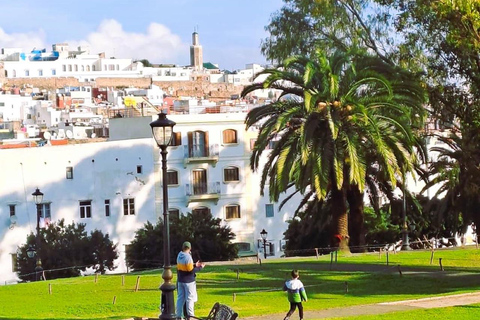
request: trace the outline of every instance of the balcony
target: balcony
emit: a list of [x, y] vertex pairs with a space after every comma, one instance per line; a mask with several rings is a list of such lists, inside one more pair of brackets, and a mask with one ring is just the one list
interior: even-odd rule
[[216, 205], [219, 199], [221, 191], [220, 190], [220, 182], [212, 182], [210, 183], [206, 183], [186, 184], [186, 189], [187, 203], [202, 201], [214, 201]]
[[219, 144], [212, 144], [207, 147], [205, 146], [195, 145], [191, 146], [187, 145], [184, 146], [184, 168], [189, 163], [204, 163], [208, 162], [211, 163], [214, 168], [219, 158]]

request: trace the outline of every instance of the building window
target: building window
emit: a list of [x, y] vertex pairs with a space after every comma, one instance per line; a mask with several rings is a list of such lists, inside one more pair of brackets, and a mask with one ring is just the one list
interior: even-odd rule
[[52, 69], [51, 72], [52, 75], [56, 75], [56, 69]]
[[228, 129], [223, 131], [223, 143], [226, 144], [232, 144], [237, 143], [237, 134], [236, 130], [230, 129]]
[[92, 67], [92, 71], [96, 71], [96, 68], [94, 64]]
[[25, 76], [29, 76], [29, 70], [25, 70]]
[[266, 204], [265, 207], [266, 217], [274, 217], [274, 208], [273, 204]]
[[173, 146], [180, 146], [181, 144], [181, 132], [174, 132], [172, 138], [170, 145]]
[[109, 199], [105, 199], [104, 204], [105, 212], [105, 216], [109, 217], [110, 215], [110, 201]]
[[255, 144], [257, 139], [253, 138], [251, 139], [250, 140], [250, 150], [253, 151], [255, 147]]
[[251, 251], [251, 244], [246, 242], [241, 242], [233, 244], [237, 247], [239, 253], [240, 252]]
[[81, 71], [84, 72], [85, 70], [85, 66], [83, 65], [81, 65]]
[[71, 72], [72, 70], [72, 65], [68, 65], [68, 71]]
[[73, 179], [73, 167], [66, 167], [66, 179]]
[[175, 170], [168, 170], [167, 173], [167, 185], [178, 185], [178, 172]]
[[225, 207], [226, 217], [227, 220], [232, 219], [238, 219], [241, 217], [240, 212], [240, 206], [238, 205], [229, 205]]
[[41, 68], [39, 71], [38, 69], [38, 74], [39, 76], [43, 76], [43, 71]]
[[142, 166], [141, 165], [137, 165], [137, 174], [142, 174]]
[[37, 206], [37, 215], [44, 219], [50, 219], [51, 217], [51, 212], [50, 203], [42, 203], [38, 205]]
[[124, 215], [135, 215], [135, 202], [133, 198], [123, 199], [123, 207]]
[[80, 218], [91, 218], [91, 200], [86, 200], [84, 201], [80, 201], [79, 205], [80, 213]]
[[89, 72], [90, 72], [90, 67], [88, 64], [86, 67], [86, 71]]
[[62, 65], [62, 71], [66, 72], [66, 65]]
[[224, 168], [224, 181], [227, 182], [235, 181], [239, 181], [239, 169], [236, 167], [230, 166], [232, 167], [228, 167]]
[[9, 206], [9, 210], [10, 216], [15, 216], [15, 206], [16, 205], [12, 204], [10, 205]]
[[192, 210], [192, 214], [206, 214], [210, 213], [210, 209], [207, 207], [200, 207], [196, 208]]
[[13, 70], [12, 73], [12, 77], [16, 77], [16, 70]]
[[179, 209], [173, 208], [169, 208], [168, 211], [170, 218], [176, 219], [178, 220], [180, 216], [180, 212]]
[[209, 153], [208, 132], [199, 131], [187, 132], [188, 142], [188, 153], [189, 157], [193, 158], [204, 157], [208, 157]]

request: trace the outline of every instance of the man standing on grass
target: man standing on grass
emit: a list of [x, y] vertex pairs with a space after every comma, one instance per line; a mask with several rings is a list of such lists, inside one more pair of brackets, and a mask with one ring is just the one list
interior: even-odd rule
[[194, 304], [197, 300], [196, 284], [195, 280], [196, 272], [204, 268], [205, 263], [198, 261], [194, 264], [191, 254], [191, 243], [187, 241], [182, 244], [182, 250], [177, 257], [177, 297], [176, 314], [178, 319], [182, 319], [184, 308], [185, 306], [187, 320], [190, 316], [194, 316]]

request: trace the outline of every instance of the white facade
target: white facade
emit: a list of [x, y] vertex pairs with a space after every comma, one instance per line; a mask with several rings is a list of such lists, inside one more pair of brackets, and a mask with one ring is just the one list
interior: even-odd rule
[[[36, 223], [35, 206], [31, 193], [38, 187], [45, 194], [43, 203], [50, 206], [52, 220], [65, 219], [67, 223], [76, 222], [86, 223], [88, 230], [98, 229], [109, 235], [113, 242], [117, 243], [121, 255], [116, 263], [119, 271], [125, 271], [124, 254], [125, 246], [133, 240], [135, 231], [148, 221], [155, 223], [163, 213], [160, 153], [152, 138], [149, 124], [153, 119], [149, 117], [110, 119], [111, 142], [105, 142], [4, 150], [0, 151], [0, 180], [10, 182], [0, 184], [0, 218], [4, 221], [0, 228], [0, 282], [9, 281], [15, 278], [11, 263], [18, 247], [25, 243], [27, 234], [35, 231]], [[236, 236], [234, 242], [242, 244], [243, 254], [253, 254], [264, 249], [258, 246], [262, 228], [268, 231], [268, 254], [281, 256], [280, 243], [287, 225], [286, 219], [292, 218], [298, 201], [292, 200], [279, 213], [277, 204], [271, 204], [267, 197], [260, 196], [259, 175], [249, 169], [250, 146], [258, 133], [245, 130], [244, 122], [246, 113], [227, 113], [229, 114], [169, 115], [170, 119], [177, 123], [174, 130], [182, 144], [168, 148], [168, 171], [176, 177], [176, 182], [169, 185], [169, 209], [184, 214], [194, 214], [196, 210], [209, 210], [215, 218], [221, 218], [225, 225], [229, 225]], [[134, 199], [135, 215], [124, 215], [124, 199]], [[79, 205], [87, 200], [91, 207], [92, 217], [81, 217]], [[109, 201], [110, 215], [106, 217], [105, 200]], [[15, 217], [10, 217], [12, 205]]]
[[33, 120], [31, 119], [34, 114], [34, 107], [37, 101], [33, 101], [31, 96], [24, 96], [13, 94], [0, 94], [0, 116], [5, 122], [12, 121], [19, 121], [31, 120], [30, 124], [33, 124]]
[[[101, 55], [95, 55], [89, 54], [88, 50], [84, 51], [82, 47], [77, 51], [68, 51], [68, 44], [62, 45], [54, 45], [54, 51], [41, 53], [25, 53], [12, 49], [4, 48], [3, 51], [9, 53], [3, 55], [3, 61], [6, 78], [40, 78], [63, 77], [74, 77], [83, 82], [95, 81], [97, 77], [137, 77], [141, 75], [142, 64], [135, 64], [131, 58], [126, 59], [106, 58]], [[65, 49], [66, 45], [66, 50], [58, 50]]]
[[[38, 187], [44, 194], [44, 205], [50, 205], [51, 221], [65, 219], [66, 223], [77, 222], [86, 223], [87, 230], [99, 229], [108, 234], [114, 243], [117, 243], [121, 255], [118, 261], [118, 271], [125, 271], [124, 256], [125, 246], [133, 239], [135, 231], [148, 221], [156, 222], [157, 218], [155, 214], [155, 181], [153, 171], [152, 138], [109, 142], [80, 144], [61, 146], [0, 150], [0, 178], [3, 182], [0, 186], [0, 224], [0, 279], [3, 283], [16, 278], [12, 268], [12, 262], [18, 246], [25, 243], [27, 234], [36, 230], [36, 215], [35, 206], [31, 194]], [[91, 217], [80, 217], [79, 201], [91, 202]], [[124, 199], [134, 199], [134, 214], [124, 215]], [[109, 216], [107, 216], [106, 205], [108, 199]], [[15, 217], [10, 217], [12, 205]]]

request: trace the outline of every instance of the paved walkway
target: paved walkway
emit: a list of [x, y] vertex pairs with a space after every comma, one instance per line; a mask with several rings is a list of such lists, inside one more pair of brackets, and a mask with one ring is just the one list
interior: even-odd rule
[[[365, 305], [360, 305], [348, 307], [336, 308], [314, 311], [305, 310], [304, 315], [304, 319], [317, 319], [369, 315], [382, 314], [391, 312], [402, 311], [406, 311], [419, 309], [436, 308], [457, 306], [461, 305], [478, 304], [480, 303], [480, 292], [453, 295], [438, 297], [425, 298], [421, 299], [400, 301]], [[241, 317], [242, 320], [282, 320], [284, 317], [286, 312], [282, 313], [251, 317]], [[298, 310], [291, 318], [292, 319], [298, 319]]]

